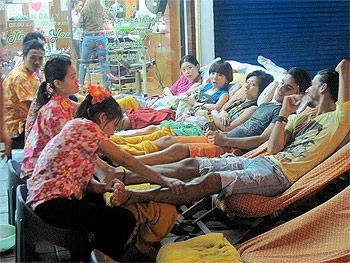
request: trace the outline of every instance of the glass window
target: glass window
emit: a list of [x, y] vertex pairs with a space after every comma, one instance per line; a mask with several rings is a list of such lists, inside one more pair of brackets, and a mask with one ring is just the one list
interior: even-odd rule
[[[121, 83], [118, 79], [131, 77], [130, 84], [134, 88], [136, 80], [141, 79], [142, 90], [148, 93], [157, 93], [162, 86], [170, 86], [180, 75], [178, 64], [181, 56], [180, 51], [178, 11], [178, 2], [162, 0], [101, 0], [104, 6], [103, 29], [94, 31], [93, 27], [85, 26], [85, 34], [103, 33], [107, 38], [107, 59], [113, 83], [120, 91], [121, 87], [128, 86], [128, 81]], [[37, 1], [23, 0], [7, 0], [6, 2], [0, 1], [1, 37], [3, 45], [6, 46], [6, 62], [12, 67], [22, 54], [22, 42], [27, 32], [38, 31], [46, 38], [45, 48], [46, 52], [45, 57], [59, 53], [69, 53], [79, 68], [78, 60], [81, 56], [81, 45], [85, 35], [82, 30], [77, 32], [77, 29], [81, 28], [81, 20], [79, 16], [88, 0], [81, 1], [77, 0], [41, 0]], [[98, 65], [91, 65], [90, 72], [91, 77], [90, 81], [94, 84], [102, 84], [102, 73]], [[75, 41], [79, 44], [80, 49], [75, 45]], [[3, 64], [3, 73], [7, 73]], [[147, 83], [146, 87], [143, 83]]]

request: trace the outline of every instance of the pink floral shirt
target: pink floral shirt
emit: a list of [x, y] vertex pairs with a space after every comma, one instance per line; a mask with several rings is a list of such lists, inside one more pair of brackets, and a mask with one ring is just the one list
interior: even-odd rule
[[181, 76], [170, 88], [171, 93], [175, 96], [177, 96], [187, 91], [193, 84], [202, 82], [201, 81], [201, 75], [199, 74], [194, 80], [190, 82], [182, 75]]
[[40, 204], [55, 198], [63, 198], [80, 200], [84, 195], [88, 184], [92, 177], [95, 165], [96, 153], [101, 142], [108, 139], [107, 135], [101, 130], [97, 124], [89, 120], [78, 118], [67, 122], [59, 134], [49, 141], [39, 156], [38, 160], [32, 175], [27, 181], [28, 194], [27, 203], [34, 209]]
[[38, 113], [35, 121], [27, 136], [24, 149], [23, 158], [22, 169], [24, 172], [24, 178], [26, 179], [30, 177], [33, 171], [38, 158], [41, 152], [49, 141], [60, 132], [63, 127], [68, 121], [73, 119], [73, 105], [70, 99], [65, 99], [56, 93], [55, 93], [49, 101], [48, 103], [41, 107]]

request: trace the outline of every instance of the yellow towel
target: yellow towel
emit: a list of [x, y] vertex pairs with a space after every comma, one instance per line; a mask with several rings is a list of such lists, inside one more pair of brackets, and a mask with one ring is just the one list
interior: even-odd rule
[[116, 101], [118, 102], [118, 103], [123, 110], [124, 111], [126, 111], [130, 109], [138, 109], [140, 108], [138, 103], [135, 98], [131, 97], [125, 97]]
[[160, 130], [158, 130], [150, 134], [135, 136], [130, 137], [126, 137], [114, 135], [111, 136], [110, 139], [113, 143], [118, 144], [136, 144], [140, 143], [144, 141], [153, 141], [158, 139], [164, 136], [171, 136], [172, 134], [172, 132], [170, 126], [165, 126]]
[[225, 262], [234, 263], [243, 262], [240, 257], [238, 252], [227, 240], [223, 235], [223, 233], [211, 233], [205, 235], [199, 236], [185, 241], [167, 244], [162, 247], [159, 252], [157, 256], [157, 263], [216, 263], [220, 262], [221, 263]]
[[172, 132], [169, 126], [165, 126], [160, 130], [159, 130], [150, 134], [140, 136], [128, 137], [116, 136], [114, 135], [110, 137], [110, 140], [120, 148], [125, 151], [133, 155], [137, 156], [146, 154], [154, 152], [156, 152], [159, 150], [157, 146], [153, 143], [153, 141], [167, 135], [172, 135]]

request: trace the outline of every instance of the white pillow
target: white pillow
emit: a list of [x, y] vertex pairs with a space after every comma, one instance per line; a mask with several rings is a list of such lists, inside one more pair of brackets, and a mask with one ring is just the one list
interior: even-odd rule
[[261, 70], [266, 72], [266, 70], [262, 67], [254, 65], [249, 65], [247, 69], [246, 70], [245, 74], [246, 76], [250, 73], [254, 71]]
[[273, 102], [274, 100], [275, 93], [277, 89], [275, 90], [274, 91], [275, 85], [279, 82], [273, 81], [275, 82], [271, 82], [262, 92], [259, 96], [257, 100], [257, 104], [258, 106], [263, 103], [270, 97], [272, 92], [274, 92], [272, 99]]

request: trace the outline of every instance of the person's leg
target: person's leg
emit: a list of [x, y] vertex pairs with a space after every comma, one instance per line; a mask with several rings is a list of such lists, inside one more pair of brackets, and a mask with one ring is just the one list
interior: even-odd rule
[[156, 146], [157, 146], [159, 150], [163, 150], [167, 148], [172, 145], [177, 143], [175, 136], [165, 136], [153, 141]]
[[[84, 36], [82, 43], [82, 47], [81, 58], [83, 60], [89, 59], [91, 54], [93, 50], [91, 46], [91, 44], [93, 44], [90, 39], [92, 37], [88, 36]], [[79, 67], [79, 85], [82, 86], [84, 85], [86, 73], [86, 69], [84, 65], [81, 63]]]
[[[190, 153], [189, 148], [187, 144], [183, 144], [177, 143], [173, 145], [160, 151], [136, 157], [145, 164], [150, 165], [163, 164], [167, 164], [182, 160], [186, 158], [190, 157]], [[169, 137], [171, 136], [167, 136], [165, 137]]]
[[[129, 137], [145, 135], [152, 133], [161, 129], [159, 125], [151, 125], [141, 129], [124, 130], [118, 130], [118, 126], [117, 126], [115, 134], [117, 136]], [[128, 122], [128, 127], [131, 128], [131, 124], [129, 119]]]
[[128, 205], [136, 203], [143, 203], [151, 201], [167, 203], [175, 205], [182, 205], [209, 195], [218, 193], [221, 191], [222, 187], [220, 175], [219, 173], [210, 173], [204, 176], [196, 178], [187, 183], [185, 192], [181, 195], [174, 195], [169, 188], [160, 188], [143, 192], [134, 192], [130, 190], [126, 190], [120, 194], [111, 198], [111, 204], [117, 206], [124, 205]]
[[[198, 160], [195, 158], [189, 158], [179, 162], [171, 163], [172, 164], [167, 164], [152, 166], [151, 169], [165, 176], [182, 180], [190, 180], [198, 176], [199, 176], [199, 171]], [[153, 183], [157, 182], [150, 181], [139, 175], [129, 171], [125, 171], [125, 177], [124, 175], [124, 170], [120, 170], [114, 174], [115, 178], [116, 178], [122, 181], [127, 185], [132, 184], [136, 184], [148, 182]]]
[[252, 159], [248, 159], [241, 157], [219, 158], [197, 158], [200, 173], [206, 175], [194, 179], [187, 183], [185, 193], [181, 195], [173, 195], [171, 191], [167, 188], [157, 189], [142, 193], [129, 190], [125, 190], [115, 195], [111, 198], [111, 203], [115, 205], [129, 204], [152, 201], [169, 203], [175, 205], [181, 205], [208, 195], [221, 192], [219, 197], [223, 198], [226, 196], [234, 194], [255, 194], [267, 196], [275, 196], [288, 188], [291, 184], [287, 179], [280, 168], [271, 161], [266, 160], [264, 157], [259, 156]]
[[76, 66], [77, 74], [79, 77], [79, 63], [78, 61], [81, 57], [81, 41], [76, 39], [73, 39], [73, 46], [76, 53]]
[[221, 191], [221, 198], [233, 194], [253, 194], [265, 196], [274, 196], [286, 190], [291, 184], [287, 179], [279, 167], [271, 161], [266, 160], [264, 157], [259, 156], [251, 159], [247, 159], [241, 158], [241, 162], [236, 164], [241, 165], [241, 169], [234, 171], [226, 171], [220, 172], [223, 191]]
[[104, 34], [100, 36], [99, 35], [96, 42], [96, 46], [98, 59], [101, 67], [102, 78], [103, 84], [106, 87], [108, 84], [109, 79], [107, 75], [110, 71], [109, 65], [107, 61], [107, 45], [108, 41], [105, 35]]
[[123, 208], [113, 207], [88, 203], [81, 200], [70, 200], [63, 198], [55, 198], [41, 204], [34, 210], [37, 215], [45, 221], [50, 224], [57, 227], [87, 231], [91, 231], [94, 235], [94, 239], [93, 246], [101, 250], [111, 257], [117, 259], [123, 253], [124, 247], [134, 228], [136, 223], [134, 215], [128, 210]]

